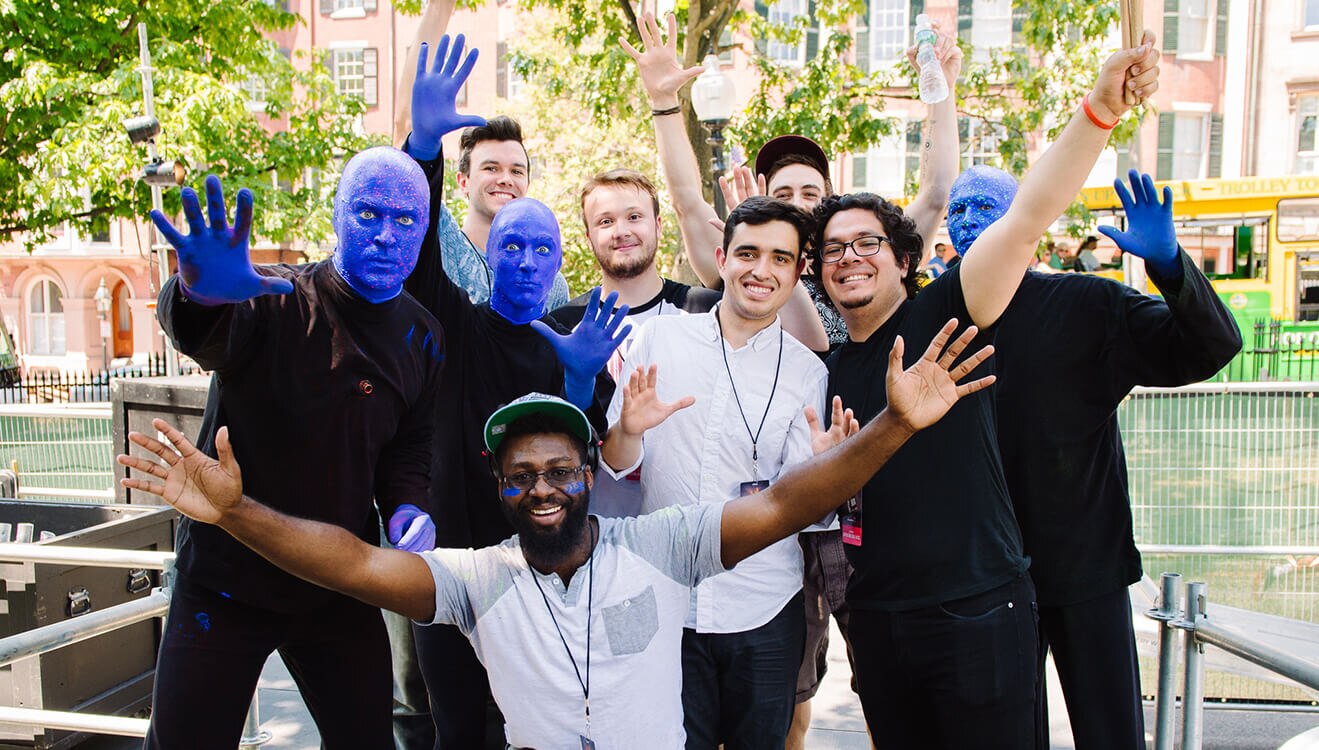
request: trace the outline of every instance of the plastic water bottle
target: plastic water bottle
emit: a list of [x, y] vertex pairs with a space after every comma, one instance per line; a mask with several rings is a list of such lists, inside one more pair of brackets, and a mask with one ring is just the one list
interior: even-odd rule
[[934, 48], [937, 38], [930, 24], [929, 16], [920, 13], [916, 20], [915, 39], [918, 47], [917, 62], [919, 69], [919, 95], [921, 100], [929, 105], [941, 102], [949, 96], [949, 88]]

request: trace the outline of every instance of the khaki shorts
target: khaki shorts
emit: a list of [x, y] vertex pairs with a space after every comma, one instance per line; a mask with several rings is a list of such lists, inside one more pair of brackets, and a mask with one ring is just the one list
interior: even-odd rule
[[[818, 532], [805, 532], [798, 535], [804, 556], [804, 574], [803, 587], [806, 615], [806, 633], [804, 654], [796, 685], [796, 702], [800, 703], [809, 700], [816, 694], [827, 669], [827, 656], [829, 640], [829, 618], [832, 613], [845, 642], [848, 634], [848, 609], [845, 598], [846, 588], [851, 569], [847, 561], [840, 530]], [[850, 642], [847, 646], [848, 661], [852, 665], [852, 652]], [[851, 689], [856, 693], [856, 681], [853, 675], [851, 682]]]

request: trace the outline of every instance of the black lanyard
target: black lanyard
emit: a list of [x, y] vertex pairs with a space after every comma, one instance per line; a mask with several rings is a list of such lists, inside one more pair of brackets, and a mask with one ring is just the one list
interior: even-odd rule
[[750, 426], [740, 401], [727, 356], [727, 345], [722, 334], [722, 324], [719, 317], [720, 310], [715, 310], [714, 315], [718, 329], [723, 360], [738, 410], [752, 443], [752, 454], [753, 472], [758, 475], [754, 478], [759, 479], [757, 466], [758, 458], [758, 440], [770, 410], [777, 387], [781, 368], [784, 342], [784, 332], [780, 326], [779, 347], [774, 379], [764, 412], [756, 431], [752, 433]]
[[589, 689], [590, 674], [591, 617], [593, 594], [593, 563], [597, 537], [595, 526], [588, 517], [587, 522], [591, 529], [592, 550], [588, 560], [588, 600], [585, 669], [585, 680], [575, 659], [544, 591], [533, 567], [532, 572], [533, 580], [541, 594], [548, 612], [563, 644], [583, 692], [586, 724], [586, 735], [589, 740], [591, 735], [590, 726]]

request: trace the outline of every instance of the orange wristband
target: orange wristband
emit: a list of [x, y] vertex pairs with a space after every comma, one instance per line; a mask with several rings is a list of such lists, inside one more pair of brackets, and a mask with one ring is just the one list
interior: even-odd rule
[[1088, 98], [1088, 93], [1083, 97], [1082, 104], [1083, 110], [1090, 121], [1097, 127], [1106, 130], [1112, 130], [1118, 124], [1119, 120], [1115, 120], [1110, 123], [1104, 123], [1095, 113], [1091, 107]]

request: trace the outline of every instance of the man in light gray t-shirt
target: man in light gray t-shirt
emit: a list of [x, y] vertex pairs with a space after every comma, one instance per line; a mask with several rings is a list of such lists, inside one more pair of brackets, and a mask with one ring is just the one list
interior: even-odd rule
[[[532, 393], [497, 410], [485, 425], [485, 439], [500, 486], [499, 502], [518, 534], [500, 545], [476, 550], [437, 550], [420, 554], [370, 545], [340, 527], [283, 515], [242, 495], [241, 474], [224, 427], [216, 435], [217, 462], [199, 451], [163, 419], [152, 423], [175, 448], [142, 433], [130, 433], [130, 440], [158, 456], [160, 461], [120, 455], [119, 463], [143, 473], [121, 481], [126, 487], [158, 495], [189, 517], [218, 526], [278, 566], [309, 581], [426, 623], [454, 623], [466, 633], [487, 669], [492, 689], [507, 721], [506, 738], [515, 747], [557, 748], [684, 747], [679, 649], [692, 586], [819, 519], [854, 493], [918, 430], [936, 422], [959, 398], [989, 385], [993, 377], [956, 385], [990, 354], [984, 349], [951, 367], [976, 332], [972, 327], [944, 350], [954, 328], [951, 321], [910, 369], [890, 372], [887, 408], [862, 429], [836, 404], [830, 430], [814, 434], [823, 453], [789, 471], [763, 492], [718, 504], [669, 508], [642, 518], [600, 519], [587, 513], [599, 445], [583, 412], [559, 398]], [[644, 432], [686, 404], [658, 400], [653, 370], [632, 376], [619, 419]]]

